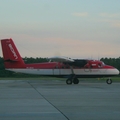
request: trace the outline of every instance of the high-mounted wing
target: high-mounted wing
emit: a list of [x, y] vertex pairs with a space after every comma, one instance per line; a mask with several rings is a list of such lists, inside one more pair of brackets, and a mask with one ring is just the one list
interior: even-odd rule
[[73, 59], [66, 57], [53, 57], [49, 58], [49, 59], [55, 62], [60, 62], [64, 64], [70, 65], [71, 67], [74, 66], [82, 68], [83, 67], [87, 64], [87, 60], [85, 59]]
[[55, 62], [74, 62], [74, 60], [70, 58], [66, 57], [60, 57], [62, 56], [58, 57], [54, 57], [48, 58], [51, 60]]

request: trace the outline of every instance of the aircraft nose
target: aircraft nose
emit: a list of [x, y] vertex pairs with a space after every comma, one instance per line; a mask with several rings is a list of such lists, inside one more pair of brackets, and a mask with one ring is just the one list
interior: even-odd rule
[[117, 76], [118, 74], [119, 76], [120, 72], [118, 69], [114, 69], [116, 70], [114, 71]]

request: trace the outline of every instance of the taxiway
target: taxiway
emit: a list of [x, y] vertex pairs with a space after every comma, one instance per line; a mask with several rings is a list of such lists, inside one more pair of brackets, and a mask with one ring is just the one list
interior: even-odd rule
[[34, 80], [0, 80], [0, 120], [119, 120], [120, 118], [120, 83], [113, 83], [112, 85], [108, 85], [105, 83], [101, 82], [81, 82], [77, 85], [66, 85], [65, 81], [57, 80], [36, 80], [32, 79]]

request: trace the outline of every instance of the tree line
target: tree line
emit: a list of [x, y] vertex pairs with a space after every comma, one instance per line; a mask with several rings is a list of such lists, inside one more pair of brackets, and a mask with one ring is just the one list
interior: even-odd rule
[[[0, 77], [35, 77], [35, 75], [29, 75], [20, 73], [16, 73], [9, 71], [5, 70], [4, 63], [4, 61], [2, 57], [0, 57]], [[113, 66], [119, 70], [120, 72], [120, 57], [118, 58], [109, 58], [105, 57], [107, 58], [101, 58], [100, 60], [104, 62], [105, 64]], [[48, 58], [40, 58], [42, 57], [38, 58], [39, 57], [35, 58], [31, 57], [30, 58], [26, 57], [22, 59], [25, 61], [23, 62], [28, 63], [37, 63], [48, 62]]]

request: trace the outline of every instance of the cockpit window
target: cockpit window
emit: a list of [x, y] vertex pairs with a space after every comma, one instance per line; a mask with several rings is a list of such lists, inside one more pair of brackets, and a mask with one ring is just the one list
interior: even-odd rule
[[103, 67], [105, 64], [103, 61], [102, 63]]

